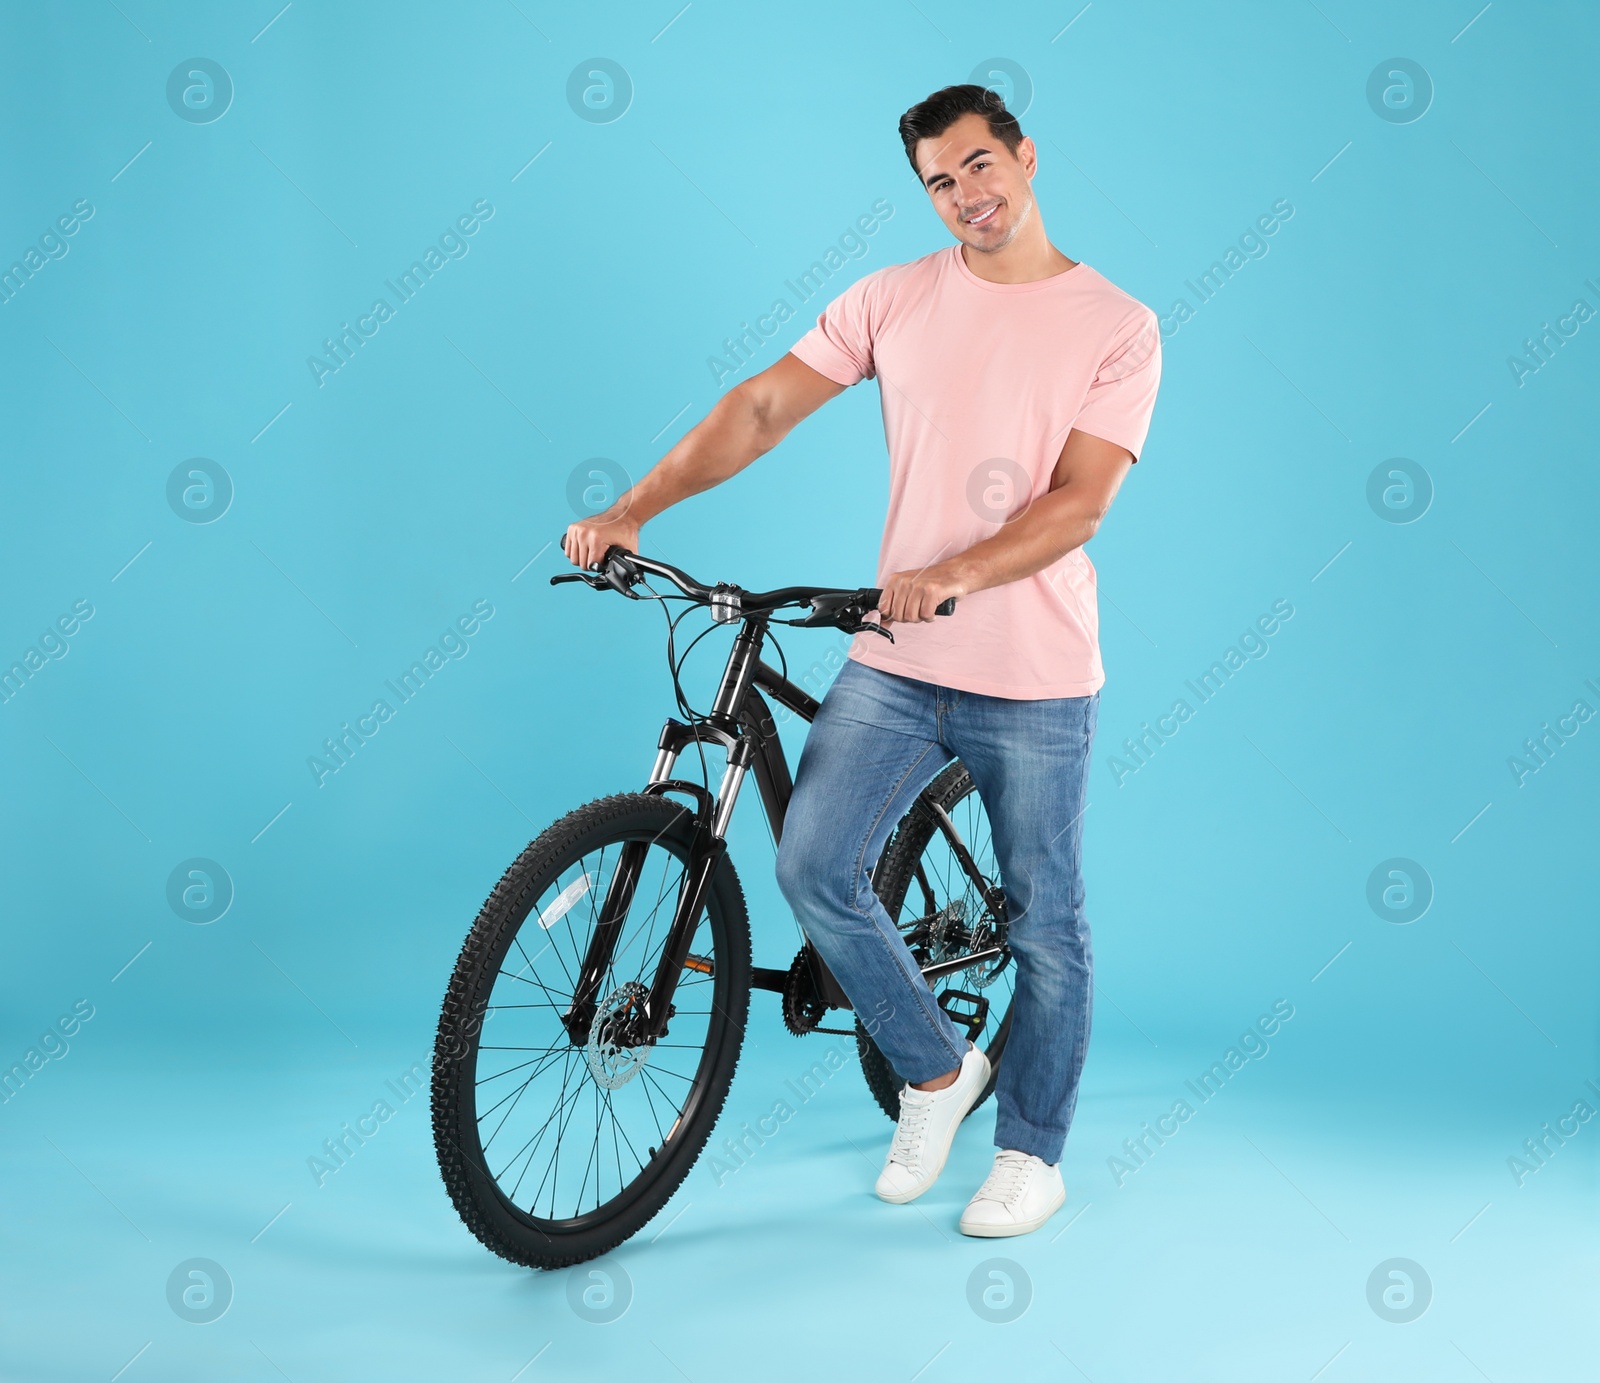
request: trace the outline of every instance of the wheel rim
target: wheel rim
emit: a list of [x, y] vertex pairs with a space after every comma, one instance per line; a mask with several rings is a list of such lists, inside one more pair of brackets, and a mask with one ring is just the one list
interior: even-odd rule
[[[666, 939], [686, 865], [687, 850], [662, 835], [639, 832], [619, 836], [569, 861], [532, 900], [497, 965], [473, 1049], [473, 1094], [464, 1132], [477, 1144], [475, 1161], [511, 1208], [546, 1231], [575, 1232], [608, 1219], [641, 1192], [664, 1162], [676, 1130], [688, 1124], [703, 1090], [722, 1021], [716, 991], [720, 969], [709, 911], [703, 908], [690, 946], [691, 964], [679, 981], [667, 1032], [658, 1043], [630, 1048], [623, 1035], [624, 1020], [647, 993]], [[648, 843], [635, 893], [597, 997], [596, 1014], [580, 1042], [560, 1022], [626, 840]]]

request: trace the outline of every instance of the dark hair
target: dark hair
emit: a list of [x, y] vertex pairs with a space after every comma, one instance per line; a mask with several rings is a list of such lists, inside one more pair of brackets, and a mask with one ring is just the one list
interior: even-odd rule
[[1003, 144], [1015, 156], [1023, 134], [1016, 118], [1007, 109], [1002, 98], [990, 88], [975, 84], [962, 84], [945, 87], [913, 106], [901, 116], [898, 127], [908, 159], [920, 178], [920, 172], [913, 153], [920, 139], [939, 137], [965, 114], [977, 114], [984, 117], [994, 138]]

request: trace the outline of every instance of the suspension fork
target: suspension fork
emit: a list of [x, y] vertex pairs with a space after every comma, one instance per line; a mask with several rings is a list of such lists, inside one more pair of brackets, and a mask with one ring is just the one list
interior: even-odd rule
[[[674, 994], [718, 865], [726, 852], [726, 841], [705, 831], [698, 831], [685, 870], [673, 916], [642, 1013], [636, 1013], [629, 1027], [627, 1046], [663, 1037]], [[650, 844], [638, 840], [626, 843], [598, 922], [585, 955], [572, 1002], [562, 1020], [573, 1042], [586, 1042], [595, 1017], [598, 997], [636, 890], [637, 880]]]
[[600, 986], [611, 964], [621, 927], [631, 908], [640, 872], [649, 848], [649, 842], [629, 841], [624, 844], [581, 967], [571, 1003], [561, 1021], [575, 1044], [587, 1042], [595, 1014]]
[[632, 1035], [642, 1041], [655, 1041], [664, 1036], [672, 1010], [672, 998], [681, 979], [701, 913], [705, 909], [717, 868], [727, 852], [725, 834], [740, 786], [756, 751], [750, 738], [741, 736], [728, 749], [726, 770], [715, 799], [702, 785], [678, 780], [662, 780], [648, 785], [647, 793], [675, 789], [692, 793], [698, 804], [696, 829], [673, 917], [640, 1022]]
[[673, 919], [642, 1015], [631, 1035], [639, 1041], [654, 1041], [664, 1037], [672, 1010], [672, 999], [683, 972], [691, 943], [717, 867], [726, 852], [726, 841], [707, 832], [699, 832], [684, 877]]
[[[642, 1012], [633, 1015], [627, 1031], [627, 1046], [657, 1040], [665, 1034], [674, 996], [717, 868], [727, 849], [724, 835], [741, 782], [755, 752], [749, 738], [738, 738], [729, 749], [727, 767], [719, 795], [715, 798], [700, 784], [677, 779], [653, 777], [643, 792], [654, 795], [673, 790], [691, 794], [697, 802], [695, 831], [673, 915]], [[651, 842], [629, 841], [624, 846], [582, 964], [572, 1002], [561, 1020], [573, 1042], [586, 1042], [595, 1017], [600, 989], [609, 970]], [[672, 732], [671, 722], [663, 738]]]

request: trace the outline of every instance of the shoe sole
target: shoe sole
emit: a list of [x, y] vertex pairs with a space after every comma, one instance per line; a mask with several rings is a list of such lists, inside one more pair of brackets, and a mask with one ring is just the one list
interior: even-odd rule
[[970, 1237], [995, 1238], [1018, 1236], [1036, 1231], [1064, 1206], [1066, 1198], [1064, 1191], [1061, 1198], [1045, 1213], [1032, 1219], [1005, 1225], [969, 1225], [963, 1222], [958, 1225], [959, 1231]]
[[953, 1121], [936, 1169], [921, 1185], [905, 1193], [885, 1194], [874, 1190], [880, 1200], [890, 1204], [906, 1204], [918, 1198], [931, 1188], [943, 1171], [956, 1133], [977, 1101], [978, 1097], [987, 1085], [991, 1070], [985, 1057], [983, 1079], [977, 1085], [970, 1100], [957, 1119]]

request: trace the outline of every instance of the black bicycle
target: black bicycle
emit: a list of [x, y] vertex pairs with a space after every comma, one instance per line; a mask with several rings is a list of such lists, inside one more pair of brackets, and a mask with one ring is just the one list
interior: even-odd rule
[[[752, 966], [745, 898], [724, 838], [743, 778], [752, 770], [775, 843], [780, 840], [793, 783], [767, 696], [809, 722], [820, 703], [760, 657], [772, 623], [894, 636], [872, 620], [881, 591], [800, 586], [753, 593], [723, 582], [709, 588], [673, 566], [612, 546], [598, 569], [556, 575], [551, 584], [580, 581], [638, 599], [688, 602], [667, 624], [669, 666], [682, 719], [667, 718], [649, 779], [641, 791], [607, 796], [575, 809], [540, 834], [507, 869], [473, 924], [449, 983], [437, 1032], [432, 1079], [433, 1129], [442, 1176], [463, 1222], [489, 1249], [517, 1264], [554, 1269], [601, 1255], [635, 1234], [664, 1206], [699, 1157], [719, 1116], [739, 1057], [752, 988], [777, 992], [791, 1033], [853, 1032], [867, 1085], [887, 1116], [898, 1119], [900, 1080], [873, 1041], [874, 1018], [857, 1015], [853, 1030], [821, 1027], [830, 1009], [849, 1009], [849, 1000], [803, 933], [793, 962], [779, 970]], [[941, 1005], [998, 1069], [1010, 1027], [1015, 971], [1007, 945], [1006, 905], [986, 817], [966, 769], [957, 759], [944, 767], [898, 823], [872, 873], [873, 886], [902, 933]], [[728, 624], [739, 626], [712, 707], [703, 715], [688, 706], [680, 680], [683, 660], [698, 639]], [[703, 769], [707, 743], [725, 751], [719, 790], [673, 775], [682, 751], [693, 744]], [[675, 658], [676, 623], [693, 609], [709, 607], [713, 622]], [[679, 592], [658, 592], [647, 583], [654, 575]]]

